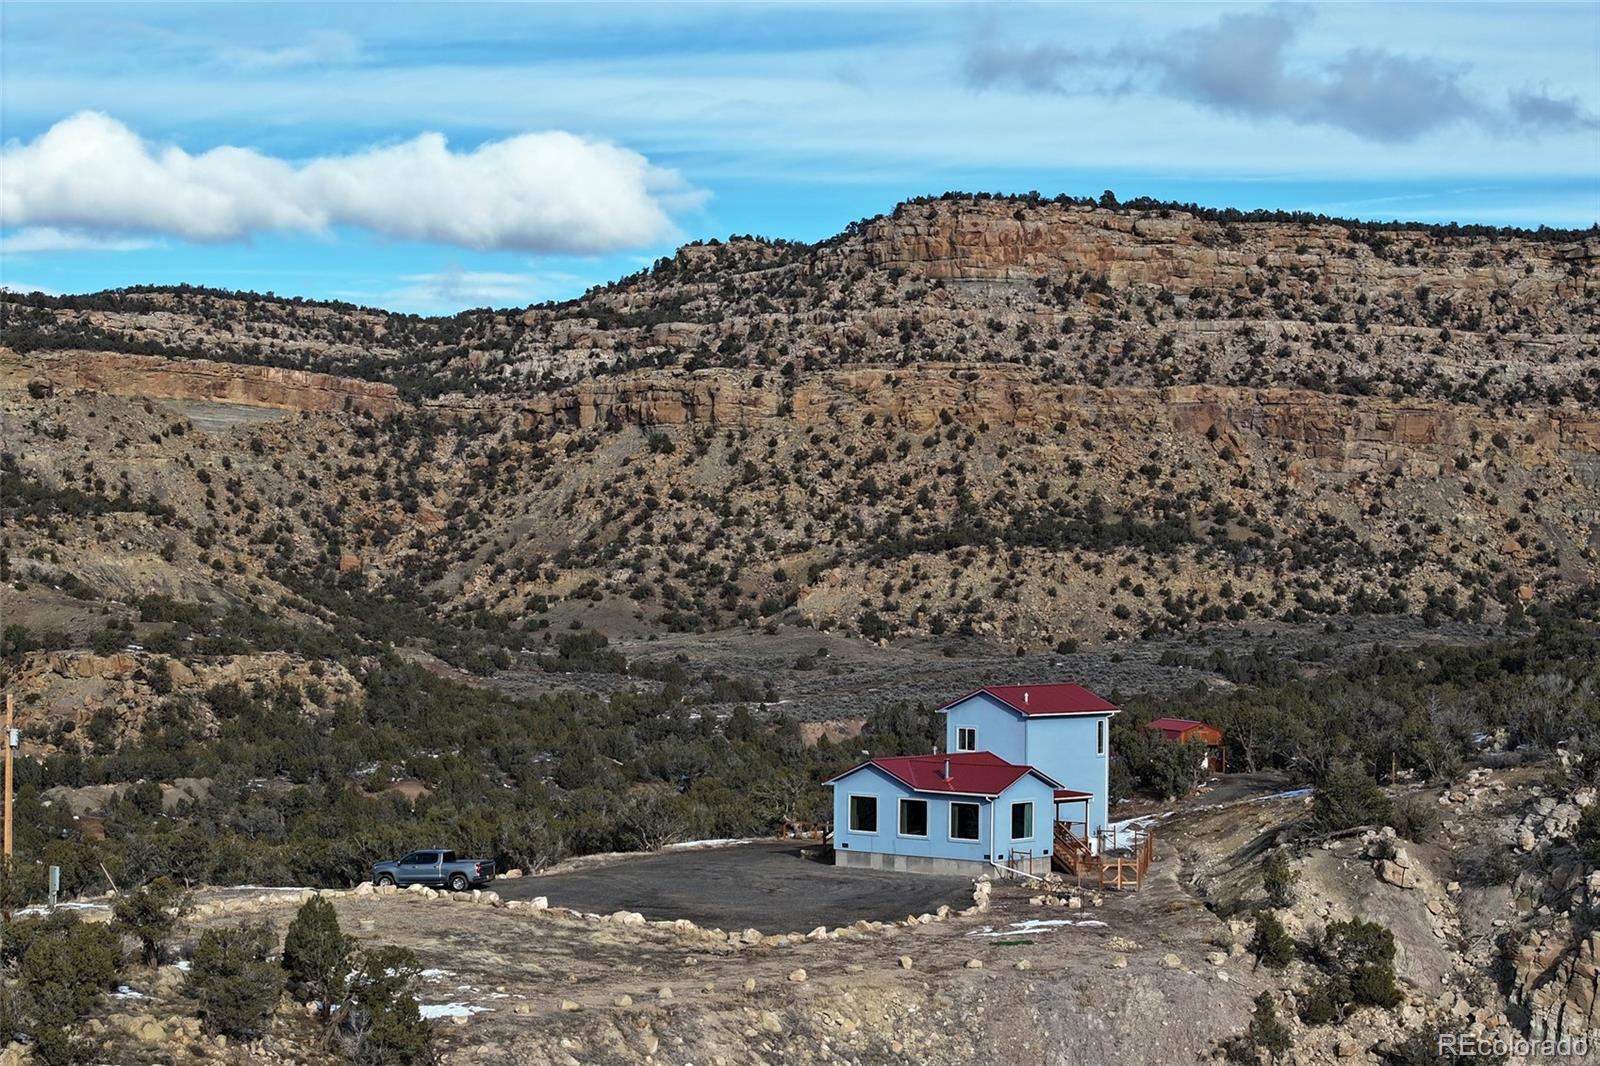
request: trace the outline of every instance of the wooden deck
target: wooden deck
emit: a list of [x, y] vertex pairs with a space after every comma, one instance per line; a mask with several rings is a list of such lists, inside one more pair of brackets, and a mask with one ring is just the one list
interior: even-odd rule
[[1100, 887], [1120, 890], [1141, 888], [1150, 864], [1154, 857], [1154, 833], [1147, 828], [1132, 828], [1119, 833], [1113, 830], [1102, 830], [1097, 834], [1096, 847], [1091, 847], [1089, 841], [1073, 832], [1072, 823], [1058, 821], [1055, 825], [1053, 863], [1058, 870], [1076, 878], [1081, 886], [1087, 878]]

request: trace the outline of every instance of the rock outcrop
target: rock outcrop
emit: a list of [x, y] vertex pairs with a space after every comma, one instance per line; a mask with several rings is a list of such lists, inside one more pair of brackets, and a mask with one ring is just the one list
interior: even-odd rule
[[[1360, 401], [1302, 389], [1262, 389], [1201, 385], [1142, 388], [1051, 384], [1025, 368], [930, 363], [902, 369], [841, 370], [816, 374], [786, 396], [782, 387], [747, 373], [723, 370], [637, 374], [586, 382], [567, 390], [514, 403], [525, 425], [585, 428], [608, 424], [653, 427], [694, 426], [751, 428], [777, 420], [802, 430], [822, 426], [858, 428], [876, 421], [923, 433], [948, 418], [965, 427], [984, 425], [1052, 433], [1087, 429], [1141, 439], [1157, 429], [1223, 437], [1220, 447], [1244, 437], [1293, 452], [1299, 464], [1339, 473], [1402, 470], [1432, 476], [1472, 440], [1499, 435], [1521, 447], [1537, 447], [1580, 462], [1600, 458], [1600, 415], [1571, 408], [1530, 409], [1503, 416], [1450, 404], [1367, 398]], [[457, 414], [487, 411], [487, 404], [443, 400], [429, 406]]]
[[1575, 944], [1551, 931], [1536, 931], [1516, 949], [1512, 957], [1513, 980], [1510, 1001], [1526, 1013], [1526, 1032], [1532, 1040], [1600, 1040], [1600, 1010], [1596, 1010], [1600, 994], [1600, 931], [1592, 931]]
[[17, 393], [27, 388], [89, 392], [143, 399], [201, 401], [319, 413], [359, 410], [380, 416], [395, 413], [402, 405], [393, 385], [279, 367], [97, 352], [30, 353], [24, 357], [0, 348], [0, 390]]
[[861, 245], [840, 247], [840, 257], [887, 269], [900, 268], [928, 278], [973, 281], [1014, 281], [1070, 272], [1086, 272], [1105, 277], [1113, 286], [1150, 285], [1187, 293], [1199, 287], [1230, 287], [1253, 272], [1280, 269], [1318, 270], [1328, 284], [1447, 284], [1453, 288], [1485, 290], [1509, 286], [1525, 301], [1584, 284], [1581, 276], [1600, 262], [1600, 237], [1526, 247], [1527, 258], [1512, 262], [1475, 256], [1469, 251], [1423, 264], [1391, 261], [1354, 242], [1349, 227], [1337, 224], [1254, 224], [1232, 227], [1176, 210], [1153, 213], [1122, 213], [1088, 206], [1045, 204], [1020, 210], [1005, 201], [952, 202], [908, 204], [863, 226]]

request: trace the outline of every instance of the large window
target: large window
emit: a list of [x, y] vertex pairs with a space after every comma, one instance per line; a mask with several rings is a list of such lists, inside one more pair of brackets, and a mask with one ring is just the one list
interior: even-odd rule
[[924, 800], [902, 798], [899, 802], [899, 835], [911, 837], [926, 837], [928, 833], [928, 802]]
[[980, 839], [980, 806], [975, 803], [952, 802], [950, 806], [950, 839], [956, 840], [976, 841]]
[[851, 795], [849, 799], [849, 831], [861, 833], [877, 833], [877, 796]]
[[1016, 840], [1024, 840], [1031, 839], [1034, 835], [1034, 804], [1030, 802], [1020, 802], [1011, 804], [1011, 839]]
[[961, 752], [977, 752], [977, 731], [975, 727], [958, 727], [956, 731], [956, 751]]

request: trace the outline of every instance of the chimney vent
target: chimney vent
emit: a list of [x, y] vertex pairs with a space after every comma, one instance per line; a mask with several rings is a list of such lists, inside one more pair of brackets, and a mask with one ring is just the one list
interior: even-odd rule
[[1024, 702], [1026, 705], [1029, 701], [1029, 696], [1030, 694], [1028, 690], [1024, 690], [1023, 696], [1024, 698]]
[[951, 761], [947, 758], [944, 762], [944, 779], [948, 781], [951, 777]]

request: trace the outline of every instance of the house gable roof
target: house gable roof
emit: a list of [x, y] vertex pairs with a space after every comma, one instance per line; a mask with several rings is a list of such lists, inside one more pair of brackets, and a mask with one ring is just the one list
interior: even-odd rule
[[1053, 717], [1077, 715], [1107, 715], [1119, 713], [1119, 708], [1079, 685], [1068, 683], [1050, 683], [1033, 685], [1009, 685], [987, 686], [972, 691], [942, 706], [939, 710], [944, 711], [980, 694], [989, 696], [1024, 717]]
[[1155, 719], [1146, 724], [1145, 728], [1152, 729], [1169, 729], [1186, 730], [1205, 724], [1198, 721], [1184, 719], [1163, 717]]
[[1146, 724], [1144, 729], [1159, 731], [1169, 736], [1178, 736], [1196, 729], [1200, 729], [1221, 735], [1221, 731], [1205, 723], [1193, 720], [1173, 718], [1158, 718]]
[[[989, 752], [976, 752], [903, 757], [883, 757], [871, 759], [824, 782], [832, 784], [868, 767], [876, 768], [916, 792], [959, 795], [998, 796], [1030, 773], [1055, 789], [1061, 787], [1059, 782], [1031, 766], [1012, 764]], [[944, 775], [948, 764], [949, 776]]]

